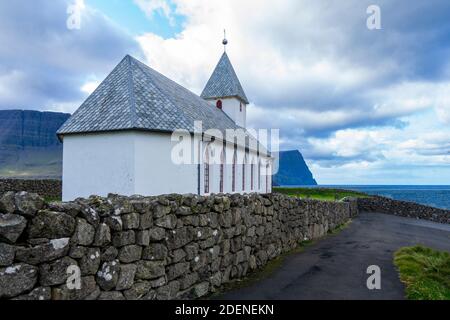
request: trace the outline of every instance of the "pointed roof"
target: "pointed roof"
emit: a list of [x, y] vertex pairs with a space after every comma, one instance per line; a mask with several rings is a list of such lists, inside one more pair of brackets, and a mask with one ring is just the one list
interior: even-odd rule
[[237, 76], [231, 63], [226, 52], [224, 52], [215, 69], [212, 75], [206, 85], [201, 95], [202, 98], [207, 99], [214, 99], [228, 97], [237, 97], [247, 104], [249, 103], [244, 91]]
[[127, 55], [78, 109], [63, 125], [58, 131], [58, 135], [78, 133], [114, 131], [131, 129], [170, 132], [180, 128], [194, 132], [194, 121], [202, 121], [204, 130], [216, 128], [220, 130], [240, 128], [223, 111], [213, 107], [205, 100], [132, 57]]

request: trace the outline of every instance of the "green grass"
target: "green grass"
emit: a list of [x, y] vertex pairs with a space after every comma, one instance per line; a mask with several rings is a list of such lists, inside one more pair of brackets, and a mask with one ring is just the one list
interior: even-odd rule
[[315, 242], [311, 240], [310, 240], [300, 242], [298, 246], [294, 249], [288, 252], [282, 254], [270, 260], [262, 267], [256, 270], [249, 272], [244, 278], [232, 280], [232, 281], [222, 285], [219, 291], [208, 296], [207, 299], [213, 299], [217, 298], [221, 296], [226, 292], [250, 286], [258, 281], [262, 280], [269, 277], [272, 274], [278, 269], [279, 269], [286, 258], [294, 254], [302, 252], [306, 248]]
[[441, 251], [437, 251], [432, 249], [420, 246], [402, 248], [395, 253], [394, 258], [394, 262], [399, 272], [401, 281], [406, 284], [406, 298], [413, 300], [450, 300], [450, 253]]
[[44, 197], [44, 201], [48, 203], [53, 202], [60, 202], [62, 201], [61, 197], [54, 197], [46, 196], [48, 197]]
[[273, 187], [274, 192], [285, 194], [294, 197], [306, 199], [312, 199], [326, 201], [333, 201], [340, 200], [346, 197], [368, 197], [368, 195], [364, 193], [353, 191], [337, 189], [319, 188], [300, 188], [278, 187]]
[[351, 219], [344, 223], [338, 226], [334, 229], [333, 230], [329, 230], [328, 233], [330, 235], [335, 235], [339, 233], [348, 227], [352, 222], [352, 220]]

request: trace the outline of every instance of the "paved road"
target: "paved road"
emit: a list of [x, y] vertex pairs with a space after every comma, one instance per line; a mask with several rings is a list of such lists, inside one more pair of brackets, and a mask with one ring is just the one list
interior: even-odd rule
[[[287, 258], [279, 269], [269, 277], [247, 287], [226, 293], [218, 299], [346, 299], [404, 299], [404, 287], [398, 278], [398, 274], [393, 264], [393, 254], [399, 247], [421, 244], [437, 249], [450, 251], [450, 225], [439, 224], [430, 222], [375, 213], [362, 213], [349, 227], [338, 234], [319, 241], [301, 253], [295, 254]], [[367, 275], [366, 270], [369, 265], [378, 265], [381, 269], [381, 290], [368, 290], [366, 286]]]

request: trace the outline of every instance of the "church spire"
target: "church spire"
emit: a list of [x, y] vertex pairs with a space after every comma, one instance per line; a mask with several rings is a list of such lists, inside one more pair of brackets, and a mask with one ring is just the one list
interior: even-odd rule
[[245, 93], [238, 78], [226, 52], [224, 52], [212, 74], [205, 87], [202, 93], [201, 92], [201, 97], [208, 100], [220, 99], [232, 97], [236, 97], [246, 104], [250, 103], [249, 102]]

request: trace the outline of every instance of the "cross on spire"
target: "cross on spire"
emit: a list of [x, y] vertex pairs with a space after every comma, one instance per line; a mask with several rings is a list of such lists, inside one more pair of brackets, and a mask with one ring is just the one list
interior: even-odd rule
[[228, 41], [226, 37], [226, 31], [224, 28], [224, 38], [222, 42], [222, 43], [224, 46], [224, 52], [226, 52], [226, 46], [228, 43]]

